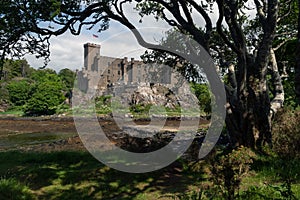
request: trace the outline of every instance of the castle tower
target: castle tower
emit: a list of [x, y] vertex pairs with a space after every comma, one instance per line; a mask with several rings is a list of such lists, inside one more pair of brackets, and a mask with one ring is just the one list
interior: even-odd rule
[[84, 44], [84, 69], [88, 71], [98, 71], [98, 59], [100, 55], [100, 50], [101, 46], [96, 44], [89, 43], [85, 43], [87, 44]]

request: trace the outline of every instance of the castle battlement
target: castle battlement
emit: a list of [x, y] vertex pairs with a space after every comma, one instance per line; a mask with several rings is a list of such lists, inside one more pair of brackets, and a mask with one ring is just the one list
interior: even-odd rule
[[[120, 58], [104, 56], [100, 55], [101, 45], [91, 43], [87, 43], [82, 46], [84, 46], [84, 68], [77, 74], [79, 87], [82, 91], [86, 91], [89, 89], [102, 90], [106, 90], [108, 86], [110, 86], [118, 82], [122, 82], [124, 84], [130, 84], [137, 83], [146, 82], [146, 78], [149, 74], [149, 70], [142, 61], [136, 60], [133, 58], [128, 59], [128, 57]], [[166, 68], [166, 76], [162, 78], [164, 81], [171, 82], [170, 70]]]

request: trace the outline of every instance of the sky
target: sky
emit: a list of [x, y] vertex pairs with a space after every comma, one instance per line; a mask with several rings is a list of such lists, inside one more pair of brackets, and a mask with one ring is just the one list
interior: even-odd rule
[[[100, 54], [104, 56], [117, 57], [124, 57], [140, 59], [140, 55], [147, 49], [142, 48], [137, 42], [135, 38], [129, 29], [115, 21], [111, 21], [109, 29], [103, 32], [98, 33], [96, 28], [89, 30], [84, 30], [79, 36], [75, 36], [68, 32], [62, 35], [54, 37], [50, 39], [50, 53], [51, 51], [50, 61], [47, 67], [58, 71], [62, 69], [67, 68], [74, 70], [83, 68], [83, 45], [86, 43], [93, 43], [101, 45]], [[148, 42], [157, 43], [163, 36], [166, 31], [171, 28], [163, 22], [157, 22], [148, 16], [148, 20], [145, 18], [142, 23], [137, 23], [138, 17], [131, 20], [137, 24], [139, 30]], [[35, 56], [30, 55], [26, 55], [25, 58], [32, 67], [37, 68], [43, 66], [44, 60], [42, 59], [36, 59]], [[92, 36], [97, 34], [98, 38]]]

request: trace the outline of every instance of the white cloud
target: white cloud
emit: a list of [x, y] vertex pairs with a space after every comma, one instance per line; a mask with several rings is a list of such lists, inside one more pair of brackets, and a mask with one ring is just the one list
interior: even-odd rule
[[[50, 58], [51, 60], [47, 67], [54, 69], [58, 71], [64, 68], [74, 69], [81, 69], [83, 66], [83, 45], [88, 42], [93, 43], [101, 44], [101, 54], [106, 56], [119, 57], [133, 57], [139, 60], [139, 55], [145, 51], [137, 42], [134, 36], [131, 31], [123, 27], [116, 22], [112, 22], [109, 29], [103, 33], [99, 33], [94, 30], [88, 31], [84, 31], [81, 35], [77, 36], [72, 35], [71, 33], [67, 33], [63, 35], [51, 38], [50, 43], [51, 44], [50, 48], [51, 54]], [[142, 28], [139, 30], [148, 42], [155, 42], [155, 40], [159, 40], [167, 29], [163, 29], [153, 25], [151, 29], [149, 24], [147, 25], [148, 28]], [[24, 56], [28, 61], [31, 66], [35, 68], [43, 67], [43, 59], [37, 59], [33, 56], [29, 55]], [[98, 38], [93, 37], [93, 34], [98, 35]]]
[[[101, 44], [101, 54], [106, 56], [119, 57], [133, 57], [139, 60], [139, 55], [144, 52], [144, 49], [139, 45], [131, 32], [125, 27], [117, 22], [111, 21], [109, 29], [101, 33], [97, 33], [97, 27], [89, 31], [85, 30], [78, 36], [74, 36], [69, 32], [61, 36], [55, 37], [50, 40], [51, 44], [50, 51], [51, 49], [51, 60], [48, 67], [58, 71], [63, 68], [76, 69], [81, 69], [83, 66], [83, 44], [88, 43], [86, 42]], [[164, 34], [171, 27], [162, 20], [156, 21], [153, 16], [148, 16], [143, 18], [143, 23], [139, 23], [140, 17], [137, 12], [127, 7], [128, 18], [140, 31], [144, 37], [148, 42], [156, 42], [162, 38]], [[26, 55], [25, 57], [31, 66], [35, 68], [43, 66], [43, 59], [37, 59], [33, 56]], [[93, 34], [98, 35], [98, 38], [93, 37]], [[203, 20], [199, 20], [198, 23], [202, 24]]]

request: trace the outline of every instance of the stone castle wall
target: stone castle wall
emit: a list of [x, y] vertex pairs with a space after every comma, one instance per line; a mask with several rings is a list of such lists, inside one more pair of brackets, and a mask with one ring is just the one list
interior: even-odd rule
[[[85, 92], [89, 89], [91, 90], [104, 91], [109, 87], [117, 83], [118, 82], [123, 84], [146, 83], [144, 82], [164, 83], [169, 84], [173, 82], [174, 77], [171, 77], [171, 71], [170, 67], [164, 68], [160, 68], [156, 66], [152, 67], [143, 63], [142, 61], [135, 60], [134, 58], [128, 59], [127, 57], [121, 58], [117, 58], [105, 56], [100, 55], [100, 50], [101, 46], [97, 44], [87, 43], [84, 46], [84, 67], [81, 71], [77, 72], [77, 77], [79, 89]], [[158, 77], [157, 74], [162, 74]]]
[[79, 89], [85, 93], [90, 98], [103, 95], [111, 95], [115, 97], [119, 97], [122, 104], [137, 104], [141, 103], [158, 105], [166, 107], [173, 108], [179, 105], [182, 107], [188, 108], [192, 105], [196, 105], [197, 99], [195, 96], [191, 95], [189, 85], [181, 75], [170, 67], [154, 64], [145, 64], [141, 61], [137, 61], [132, 58], [129, 61], [127, 57], [121, 58], [115, 58], [100, 55], [100, 51], [101, 45], [88, 43], [84, 45], [84, 67], [81, 71], [77, 72], [77, 78]]

